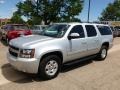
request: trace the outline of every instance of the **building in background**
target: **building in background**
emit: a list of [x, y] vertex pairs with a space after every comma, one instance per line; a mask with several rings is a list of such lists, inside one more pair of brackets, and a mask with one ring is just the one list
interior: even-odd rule
[[10, 23], [10, 19], [5, 18], [5, 19], [0, 18], [0, 26]]
[[104, 24], [108, 24], [108, 25], [116, 27], [116, 26], [120, 26], [120, 21], [93, 21], [96, 23]]

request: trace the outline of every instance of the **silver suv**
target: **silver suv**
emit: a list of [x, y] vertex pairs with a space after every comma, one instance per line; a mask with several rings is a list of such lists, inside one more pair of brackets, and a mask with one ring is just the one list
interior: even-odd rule
[[97, 57], [99, 61], [100, 60], [104, 60], [106, 58], [108, 49], [112, 47], [113, 43], [113, 37], [111, 29], [106, 25], [100, 24], [80, 23], [66, 23], [62, 24], [57, 24], [53, 25], [47, 29], [40, 35], [32, 35], [28, 36], [20, 37], [16, 39], [11, 40], [9, 44], [9, 51], [7, 55], [8, 60], [13, 67], [18, 70], [21, 71], [29, 73], [40, 73], [39, 75], [44, 78], [47, 79], [51, 79], [57, 76], [59, 73], [63, 64], [68, 63], [72, 61], [75, 62], [79, 59], [80, 60], [78, 61], [87, 59], [89, 57]]

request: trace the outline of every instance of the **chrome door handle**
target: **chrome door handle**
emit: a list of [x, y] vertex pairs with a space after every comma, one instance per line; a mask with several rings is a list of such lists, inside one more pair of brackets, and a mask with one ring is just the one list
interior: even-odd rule
[[86, 42], [82, 42], [82, 44], [88, 44]]
[[95, 40], [95, 42], [98, 42], [100, 40]]

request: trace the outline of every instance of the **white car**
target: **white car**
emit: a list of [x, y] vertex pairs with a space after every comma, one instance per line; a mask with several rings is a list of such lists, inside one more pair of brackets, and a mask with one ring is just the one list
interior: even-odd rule
[[8, 60], [11, 65], [18, 70], [21, 71], [29, 73], [40, 73], [40, 76], [46, 79], [51, 79], [57, 76], [59, 73], [63, 64], [74, 62], [77, 62], [79, 58], [80, 61], [86, 60], [89, 58], [93, 58], [97, 57], [99, 61], [100, 60], [104, 60], [105, 59], [107, 55], [107, 51], [112, 47], [113, 43], [113, 37], [112, 32], [109, 26], [107, 25], [100, 24], [80, 23], [67, 23], [65, 24], [59, 24], [53, 25], [44, 31], [45, 32], [41, 34], [43, 35], [34, 35], [22, 37], [15, 39], [10, 41], [9, 46], [9, 51], [7, 55]]
[[47, 26], [48, 25], [34, 25], [34, 27], [33, 25], [31, 29], [33, 34], [41, 34], [43, 31]]

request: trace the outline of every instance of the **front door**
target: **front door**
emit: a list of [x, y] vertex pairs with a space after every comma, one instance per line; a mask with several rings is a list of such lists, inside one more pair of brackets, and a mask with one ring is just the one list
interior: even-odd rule
[[83, 25], [78, 25], [74, 26], [70, 32], [70, 34], [69, 35], [73, 33], [77, 33], [81, 36], [79, 38], [75, 38], [70, 40], [68, 40], [69, 44], [68, 55], [68, 60], [71, 60], [79, 58], [86, 56], [86, 54], [85, 54], [87, 50], [87, 44], [85, 36], [84, 30], [82, 26]]

